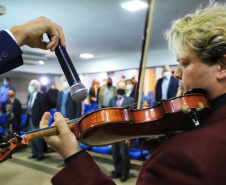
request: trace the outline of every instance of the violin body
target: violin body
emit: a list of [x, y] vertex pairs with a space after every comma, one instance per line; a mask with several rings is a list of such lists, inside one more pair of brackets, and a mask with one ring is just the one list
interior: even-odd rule
[[[94, 111], [84, 116], [79, 120], [72, 120], [66, 123], [70, 129], [81, 143], [88, 146], [100, 146], [107, 145], [124, 140], [136, 138], [148, 138], [155, 139], [168, 133], [182, 132], [184, 130], [180, 130], [180, 125], [184, 123], [181, 121], [190, 115], [182, 112], [182, 108], [184, 105], [188, 109], [199, 109], [199, 103], [203, 104], [203, 109], [206, 110], [211, 109], [206, 96], [199, 93], [195, 93], [169, 99], [170, 100], [162, 100], [159, 105], [143, 109], [130, 109], [130, 107], [114, 108], [105, 108]], [[28, 145], [31, 140], [38, 138], [59, 134], [57, 128], [54, 126], [44, 128], [30, 131], [21, 136], [17, 136], [6, 143], [1, 144], [0, 157], [0, 163], [4, 161], [12, 155], [15, 151]]]
[[198, 102], [202, 102], [204, 106], [204, 109], [210, 109], [210, 106], [206, 97], [202, 94], [188, 94], [188, 95], [172, 98], [168, 100], [162, 100], [161, 103], [155, 106], [144, 109], [138, 109], [130, 110], [130, 107], [118, 108], [106, 108], [97, 110], [90, 113], [84, 116], [80, 121], [79, 126], [81, 134], [79, 140], [84, 144], [90, 146], [101, 146], [110, 144], [124, 140], [129, 139], [146, 137], [144, 138], [156, 138], [168, 132], [178, 132], [178, 124], [184, 119], [189, 116], [181, 111], [183, 105], [186, 105], [188, 109], [198, 108]]

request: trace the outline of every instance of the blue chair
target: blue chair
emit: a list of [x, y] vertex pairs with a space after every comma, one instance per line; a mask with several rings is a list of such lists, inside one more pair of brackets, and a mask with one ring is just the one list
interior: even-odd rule
[[79, 141], [78, 142], [82, 149], [90, 149], [92, 147], [88, 146], [87, 146], [83, 144]]
[[155, 105], [155, 100], [154, 96], [152, 97], [147, 96], [143, 96], [141, 100], [141, 107], [142, 109], [142, 105], [145, 100], [146, 100], [149, 106], [150, 107]]
[[150, 154], [146, 156], [146, 160], [152, 155]]
[[136, 159], [140, 157], [142, 156], [140, 155], [145, 155], [146, 154], [147, 155], [149, 153], [148, 150], [144, 150], [140, 151], [142, 150], [138, 148], [131, 148], [130, 147], [129, 152], [131, 159]]
[[50, 112], [53, 117], [54, 115], [57, 110], [56, 108], [53, 108], [48, 111]]
[[22, 120], [20, 124], [20, 133], [22, 136], [25, 132], [25, 130], [27, 119], [27, 114], [22, 114], [21, 116]]
[[95, 104], [93, 108], [93, 110], [98, 110], [99, 108], [99, 104]]
[[52, 115], [50, 115], [50, 117], [49, 121], [48, 126], [52, 126], [51, 125], [54, 121], [54, 119]]
[[110, 153], [112, 150], [111, 145], [106, 145], [108, 146], [93, 147], [92, 146], [92, 151], [99, 153], [106, 154]]
[[84, 116], [85, 115], [89, 113], [93, 111], [91, 110], [87, 110], [89, 111], [84, 112]]
[[149, 91], [147, 96], [151, 97], [154, 96], [153, 91]]
[[22, 114], [26, 114], [27, 110], [27, 108], [22, 108]]
[[0, 124], [6, 124], [6, 115], [7, 114], [3, 113], [2, 114], [0, 117]]
[[85, 112], [92, 109], [92, 105], [90, 104], [85, 104], [85, 107], [84, 112]]
[[6, 122], [6, 115], [7, 114], [3, 113], [2, 114], [0, 117], [0, 133], [6, 135], [7, 135]]
[[155, 105], [155, 97], [153, 93], [153, 91], [149, 91], [148, 93], [148, 97], [150, 102], [150, 105], [153, 106]]

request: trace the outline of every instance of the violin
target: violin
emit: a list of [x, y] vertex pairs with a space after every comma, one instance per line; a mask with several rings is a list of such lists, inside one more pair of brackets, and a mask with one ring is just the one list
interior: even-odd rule
[[[154, 139], [162, 136], [168, 133], [179, 133], [184, 131], [179, 129], [181, 121], [188, 117], [190, 112], [197, 110], [197, 111], [204, 110], [209, 110], [210, 106], [206, 95], [199, 93], [194, 93], [192, 94], [186, 94], [183, 96], [173, 98], [166, 100], [162, 100], [158, 105], [142, 109], [131, 109], [130, 106], [118, 108], [114, 107], [99, 109], [85, 115], [81, 118], [72, 120], [66, 123], [69, 128], [80, 142], [88, 146], [100, 146], [107, 145], [124, 140], [138, 138], [152, 138]], [[32, 139], [59, 134], [55, 125], [48, 127], [27, 132], [23, 135], [20, 136], [15, 134], [13, 138], [6, 143], [0, 144], [1, 149], [0, 152], [0, 163], [8, 159], [15, 152], [19, 149], [26, 147]]]

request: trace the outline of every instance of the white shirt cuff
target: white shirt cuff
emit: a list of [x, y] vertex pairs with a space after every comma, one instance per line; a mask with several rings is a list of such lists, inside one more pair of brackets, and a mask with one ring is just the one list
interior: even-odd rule
[[17, 43], [17, 42], [14, 36], [11, 32], [10, 30], [6, 29], [5, 31], [11, 36], [13, 40]]

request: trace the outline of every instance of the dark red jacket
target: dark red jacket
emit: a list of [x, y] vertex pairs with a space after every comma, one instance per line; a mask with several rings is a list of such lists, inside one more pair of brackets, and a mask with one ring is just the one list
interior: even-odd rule
[[[206, 120], [208, 126], [200, 129], [187, 132], [175, 136], [160, 146], [154, 151], [146, 162], [142, 166], [137, 181], [137, 185], [195, 185], [224, 185], [226, 182], [226, 106], [223, 106], [209, 115]], [[75, 158], [70, 162], [59, 172], [52, 178], [52, 183], [55, 185], [61, 185], [65, 184], [70, 185], [108, 185], [115, 184], [112, 180], [103, 173], [88, 153], [85, 152]]]

